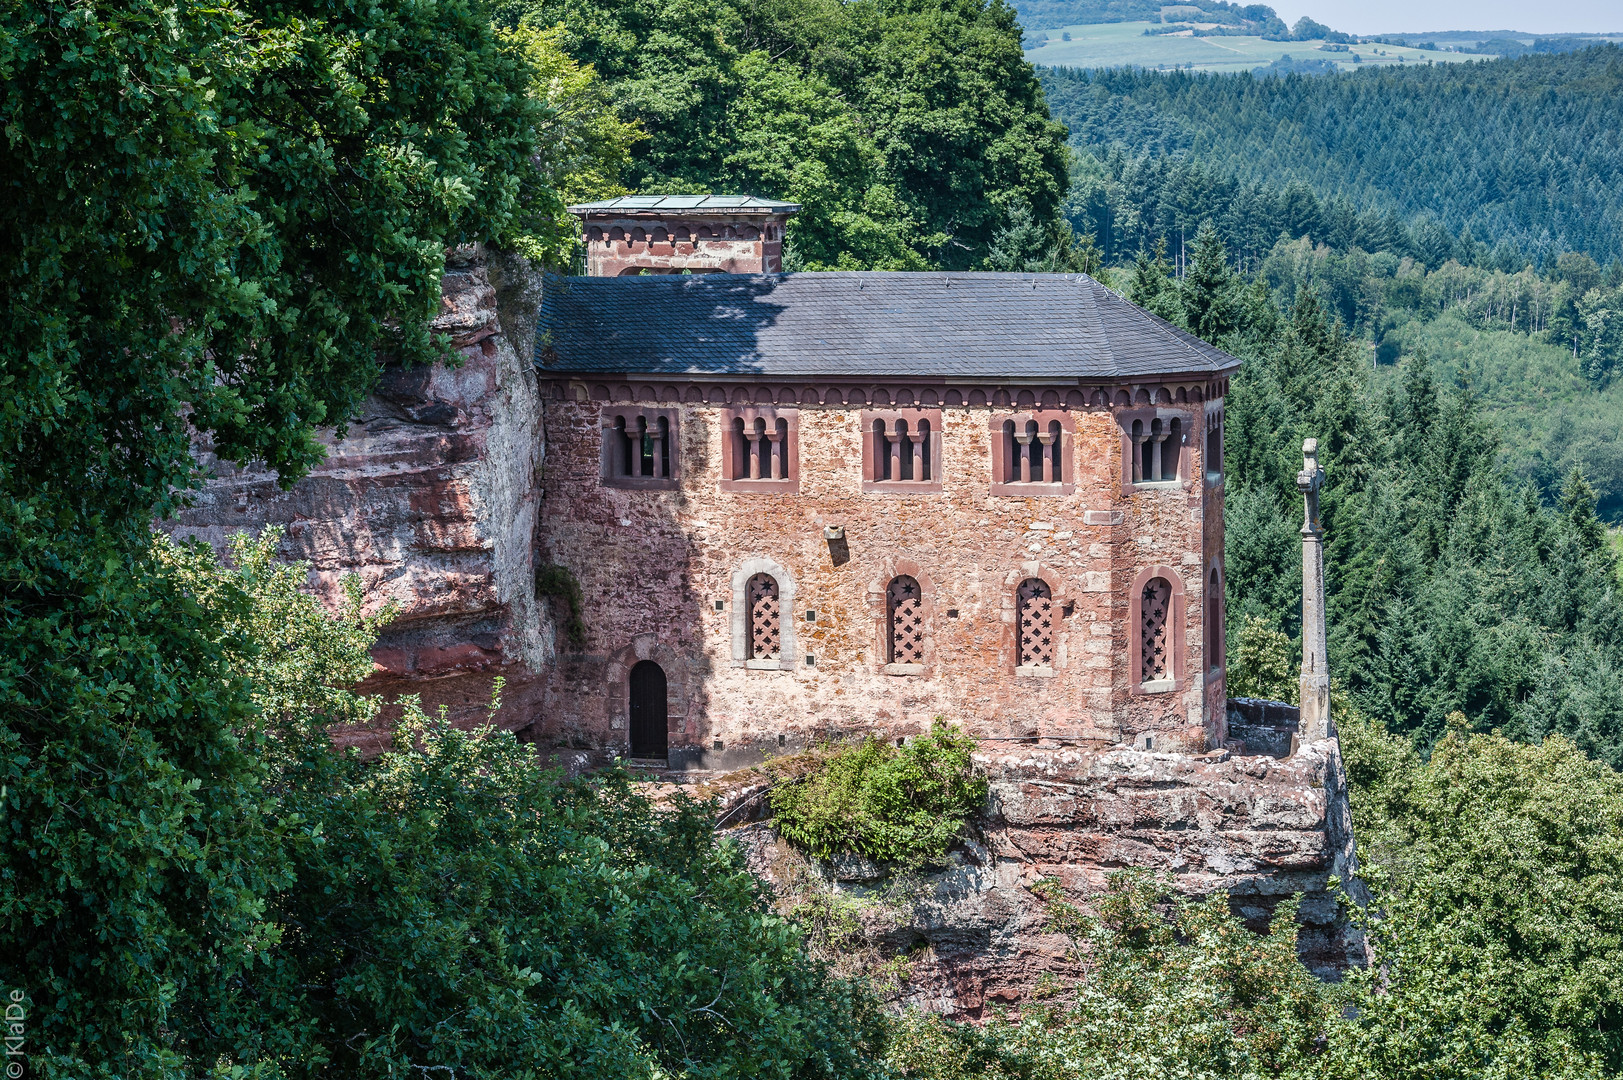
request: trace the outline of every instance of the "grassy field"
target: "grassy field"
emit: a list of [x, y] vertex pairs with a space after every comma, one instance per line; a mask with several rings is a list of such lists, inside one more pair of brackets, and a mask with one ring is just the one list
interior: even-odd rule
[[[1189, 66], [1196, 70], [1230, 72], [1245, 71], [1267, 65], [1287, 55], [1297, 59], [1323, 59], [1335, 62], [1340, 70], [1351, 70], [1377, 64], [1448, 62], [1485, 59], [1481, 56], [1383, 45], [1353, 45], [1348, 53], [1321, 51], [1321, 41], [1280, 42], [1254, 37], [1196, 37], [1185, 35], [1145, 35], [1143, 31], [1154, 24], [1146, 22], [1080, 25], [1046, 30], [1048, 44], [1025, 52], [1027, 61], [1046, 66], [1083, 68], [1133, 66], [1161, 69]], [[1354, 64], [1353, 55], [1358, 55], [1363, 63]], [[1071, 34], [1071, 41], [1062, 40], [1063, 33]]]

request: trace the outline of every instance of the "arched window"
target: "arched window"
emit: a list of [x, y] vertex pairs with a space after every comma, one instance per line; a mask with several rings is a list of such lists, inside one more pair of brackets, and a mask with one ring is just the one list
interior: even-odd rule
[[775, 660], [781, 657], [781, 609], [778, 582], [771, 574], [757, 573], [746, 584], [746, 596], [749, 607], [750, 658], [758, 660]]
[[1185, 435], [1185, 425], [1179, 417], [1140, 417], [1129, 421], [1124, 417], [1126, 442], [1125, 448], [1129, 484], [1173, 482], [1178, 481], [1182, 447]]
[[621, 487], [675, 487], [676, 472], [674, 467], [679, 456], [674, 437], [676, 431], [675, 414], [672, 410], [616, 407], [605, 412], [603, 424], [602, 476], [607, 485]]
[[940, 491], [941, 445], [941, 414], [939, 409], [909, 409], [904, 411], [865, 411], [863, 415], [864, 449], [863, 490]]
[[1160, 577], [1154, 577], [1144, 584], [1141, 599], [1140, 630], [1140, 682], [1147, 683], [1172, 678], [1171, 653], [1168, 623], [1172, 590], [1169, 581]]
[[1019, 639], [1018, 664], [1023, 667], [1052, 667], [1054, 660], [1054, 619], [1052, 593], [1048, 584], [1038, 578], [1027, 578], [1020, 583], [1017, 592], [1017, 610]]
[[994, 440], [992, 495], [1034, 495], [1065, 494], [1075, 489], [1070, 462], [1070, 421], [1037, 414], [1028, 413], [993, 419]]
[[651, 659], [636, 663], [629, 674], [629, 705], [630, 749], [632, 758], [657, 759], [667, 757], [667, 679], [661, 667]]
[[1224, 611], [1223, 592], [1218, 568], [1213, 565], [1208, 578], [1205, 607], [1206, 651], [1206, 665], [1209, 671], [1224, 667], [1224, 654], [1223, 615]]
[[789, 478], [789, 465], [787, 452], [789, 445], [789, 423], [786, 417], [757, 416], [750, 418], [736, 415], [732, 422], [732, 450], [729, 480], [762, 480], [781, 481]]
[[892, 579], [887, 589], [887, 662], [894, 664], [922, 664], [924, 660], [923, 596], [919, 583], [914, 577], [903, 575]]

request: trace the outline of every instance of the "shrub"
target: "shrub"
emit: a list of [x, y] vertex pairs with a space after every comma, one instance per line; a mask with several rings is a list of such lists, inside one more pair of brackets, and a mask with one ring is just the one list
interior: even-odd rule
[[771, 795], [779, 832], [790, 842], [823, 860], [839, 854], [854, 854], [908, 866], [939, 863], [969, 817], [984, 805], [988, 783], [974, 773], [971, 755], [976, 744], [955, 727], [937, 719], [929, 734], [899, 748], [872, 736], [854, 744], [827, 751], [815, 769], [791, 781], [786, 779]]

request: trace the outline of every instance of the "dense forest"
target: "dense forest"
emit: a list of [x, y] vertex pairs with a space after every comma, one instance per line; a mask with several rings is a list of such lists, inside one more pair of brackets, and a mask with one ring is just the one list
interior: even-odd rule
[[1503, 242], [1541, 266], [1564, 250], [1582, 250], [1604, 264], [1623, 255], [1623, 195], [1615, 181], [1623, 161], [1619, 102], [1623, 102], [1623, 50], [1607, 44], [1569, 54], [1360, 72], [1334, 78], [1221, 76], [1116, 70], [1082, 71], [1043, 69], [1041, 76], [1053, 115], [1068, 125], [1075, 145], [1101, 156], [1117, 146], [1133, 156], [1183, 154], [1240, 182], [1283, 187], [1300, 180], [1324, 200], [1357, 215], [1390, 213], [1420, 228], [1432, 217], [1447, 231], [1493, 248]]
[[[1293, 188], [1225, 159], [1200, 175], [1257, 187], [1257, 213], [1303, 213], [1304, 229], [1253, 235], [1250, 220], [1148, 195], [1126, 164], [1146, 153], [1172, 178], [1240, 128], [1214, 114], [1212, 142], [1178, 119], [1165, 138], [1069, 162], [1006, 5], [965, 0], [527, 4], [398, 6], [61, 0], [0, 11], [0, 123], [10, 153], [0, 209], [0, 386], [0, 978], [24, 1015], [28, 1073], [62, 1080], [581, 1077], [1417, 1077], [1608, 1076], [1623, 1067], [1616, 881], [1623, 872], [1623, 618], [1617, 569], [1582, 470], [1523, 476], [1508, 468], [1476, 389], [1420, 355], [1466, 333], [1518, 336], [1565, 359], [1585, 386], [1607, 388], [1618, 284], [1609, 250], [1528, 246], [1534, 270], [1493, 254], [1531, 233], [1492, 234], [1461, 199], [1439, 235], [1414, 222], [1397, 163], [1387, 195], [1324, 186], [1311, 168]], [[837, 974], [809, 919], [775, 909], [701, 804], [656, 808], [620, 774], [568, 781], [507, 734], [455, 731], [409, 702], [393, 748], [367, 765], [333, 748], [326, 726], [373, 715], [380, 703], [353, 695], [381, 619], [324, 610], [301, 589], [305, 570], [273, 563], [275, 535], [237, 542], [229, 557], [154, 539], [151, 526], [196, 484], [192, 439], [295, 480], [319, 458], [318, 427], [345, 424], [389, 362], [440, 363], [448, 346], [430, 333], [447, 247], [478, 240], [561, 266], [573, 256], [565, 201], [614, 191], [713, 188], [792, 197], [809, 206], [794, 238], [799, 266], [1095, 269], [1143, 304], [1246, 359], [1229, 404], [1228, 569], [1235, 687], [1288, 694], [1296, 605], [1294, 464], [1304, 433], [1324, 446], [1336, 698], [1374, 907], [1364, 915], [1380, 963], [1335, 987], [1317, 983], [1296, 960], [1290, 907], [1258, 938], [1217, 902], [1188, 906], [1130, 874], [1081, 911], [1037, 881], [1080, 972], [1020, 1018], [973, 1026], [884, 1011], [869, 980]], [[896, 861], [936, 856], [981, 797], [966, 743], [942, 725], [928, 770], [889, 747], [838, 748], [784, 807], [786, 831], [817, 855], [911, 835]], [[1528, 132], [1532, 168], [1557, 175], [1567, 152], [1614, 176], [1604, 129], [1582, 147], [1547, 126]], [[827, 801], [873, 785], [876, 772], [910, 835], [878, 811], [866, 840]], [[1385, 247], [1325, 227], [1342, 206], [1399, 223]], [[1153, 126], [1201, 80], [1170, 80], [1122, 109]], [[1552, 108], [1592, 119], [1575, 79], [1553, 79]], [[1466, 133], [1477, 120], [1446, 75], [1430, 75]], [[939, 803], [895, 781], [920, 772], [952, 781]], [[1611, 62], [1603, 49], [1571, 61], [1595, 81]], [[1107, 84], [1066, 74], [1080, 98]]]

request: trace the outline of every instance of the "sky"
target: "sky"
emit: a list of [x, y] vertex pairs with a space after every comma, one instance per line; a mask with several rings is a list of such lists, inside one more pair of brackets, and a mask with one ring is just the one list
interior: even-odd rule
[[1548, 0], [1532, 5], [1523, 0], [1277, 0], [1265, 0], [1290, 24], [1305, 14], [1337, 30], [1357, 34], [1371, 34], [1471, 29], [1508, 29], [1530, 33], [1623, 32], [1623, 4], [1615, 0]]

